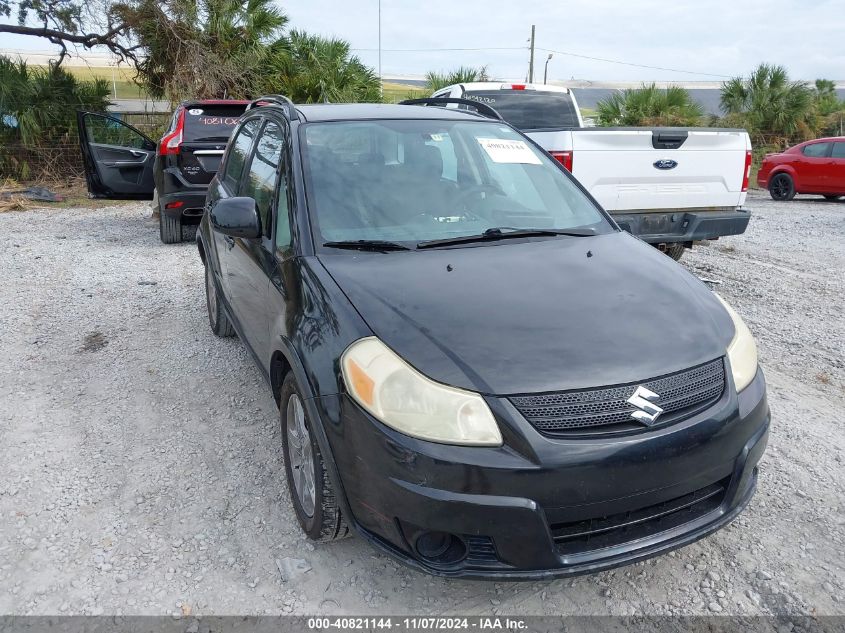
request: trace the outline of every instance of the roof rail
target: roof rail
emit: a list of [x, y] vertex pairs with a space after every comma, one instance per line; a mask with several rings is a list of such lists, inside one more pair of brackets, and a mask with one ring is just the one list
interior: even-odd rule
[[284, 107], [289, 120], [297, 120], [300, 118], [295, 106], [289, 98], [283, 95], [272, 94], [270, 95], [265, 95], [251, 101], [246, 107], [246, 111], [248, 111], [254, 107], [269, 104], [279, 105]]
[[427, 106], [453, 103], [472, 107], [476, 110], [475, 114], [502, 121], [504, 120], [496, 110], [488, 105], [477, 101], [462, 98], [442, 97], [429, 97], [425, 98], [420, 98], [410, 99], [399, 102], [399, 105], [423, 105]]

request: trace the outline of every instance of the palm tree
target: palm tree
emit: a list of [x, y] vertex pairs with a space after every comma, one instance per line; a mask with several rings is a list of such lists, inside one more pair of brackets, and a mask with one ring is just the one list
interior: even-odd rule
[[842, 134], [845, 127], [845, 101], [839, 99], [834, 81], [823, 79], [816, 79], [813, 92], [816, 115], [815, 128], [818, 135], [829, 135]]
[[431, 71], [426, 74], [426, 82], [425, 87], [427, 91], [435, 92], [447, 86], [455, 84], [476, 82], [491, 81], [488, 71], [487, 66], [476, 67], [466, 67], [462, 66], [448, 72], [443, 72]]
[[138, 65], [139, 81], [155, 98], [165, 96], [175, 102], [183, 98], [244, 97], [251, 95], [257, 81], [262, 78], [270, 44], [279, 38], [288, 19], [272, 0], [175, 0], [165, 3], [154, 0], [141, 0], [136, 3], [117, 3], [114, 9], [119, 17], [132, 25], [132, 32], [144, 54]]
[[727, 114], [727, 121], [741, 125], [760, 140], [784, 139], [813, 136], [812, 122], [814, 106], [813, 93], [805, 82], [790, 81], [786, 69], [781, 66], [762, 64], [747, 78], [734, 78], [724, 83], [722, 87], [720, 101], [722, 110]]
[[665, 89], [658, 89], [654, 83], [640, 87], [641, 88], [615, 92], [597, 104], [597, 123], [601, 126], [687, 126], [700, 124], [704, 114], [702, 106], [693, 100], [687, 90], [677, 86], [670, 86]]
[[24, 179], [37, 175], [65, 178], [76, 170], [75, 158], [79, 152], [68, 152], [67, 147], [76, 145], [76, 110], [105, 111], [109, 103], [110, 86], [104, 79], [80, 81], [59, 66], [41, 67], [30, 67], [23, 61], [0, 56], [0, 178], [8, 176]]
[[268, 65], [259, 92], [281, 92], [297, 103], [380, 101], [380, 88], [378, 79], [373, 70], [362, 63], [358, 57], [350, 54], [350, 46], [346, 41], [314, 35], [293, 29], [288, 35], [275, 43], [268, 58]]

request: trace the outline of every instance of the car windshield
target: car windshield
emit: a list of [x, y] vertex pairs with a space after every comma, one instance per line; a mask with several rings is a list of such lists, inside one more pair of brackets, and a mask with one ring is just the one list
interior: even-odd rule
[[309, 207], [315, 231], [323, 243], [364, 240], [414, 243], [481, 234], [492, 228], [504, 232], [519, 229], [579, 230], [598, 234], [614, 230], [597, 208], [548, 156], [538, 150], [511, 128], [498, 122], [446, 120], [384, 120], [313, 123], [304, 125], [303, 161], [306, 173]]
[[224, 105], [210, 104], [200, 104], [186, 107], [184, 122], [184, 138], [185, 142], [200, 141], [224, 141], [228, 139], [245, 110], [245, 105], [239, 104]]
[[554, 128], [579, 127], [578, 115], [572, 97], [566, 92], [549, 92], [530, 90], [482, 90], [478, 91], [466, 91], [464, 98], [481, 102], [491, 106], [507, 121], [520, 130], [532, 130]]

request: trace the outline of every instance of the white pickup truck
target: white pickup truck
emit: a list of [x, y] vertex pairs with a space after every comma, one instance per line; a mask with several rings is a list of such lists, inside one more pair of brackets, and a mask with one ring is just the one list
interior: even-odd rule
[[527, 135], [562, 163], [616, 221], [621, 227], [677, 259], [696, 242], [745, 232], [751, 213], [744, 208], [751, 164], [751, 142], [746, 130], [713, 128], [625, 128], [585, 127], [575, 98], [570, 89], [545, 85], [479, 82], [452, 85], [435, 92], [432, 97], [462, 98], [489, 105], [507, 121]]

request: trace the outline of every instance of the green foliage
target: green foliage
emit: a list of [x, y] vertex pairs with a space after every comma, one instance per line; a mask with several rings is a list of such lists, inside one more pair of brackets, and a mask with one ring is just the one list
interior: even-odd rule
[[826, 79], [816, 79], [813, 92], [816, 116], [814, 128], [819, 136], [828, 136], [841, 135], [845, 129], [845, 101], [839, 99], [836, 91], [834, 82]]
[[613, 94], [597, 103], [596, 123], [601, 126], [691, 126], [703, 124], [704, 112], [700, 104], [692, 100], [688, 91], [678, 86], [671, 86], [665, 89], [658, 89], [654, 83], [637, 89], [630, 89]]
[[488, 71], [487, 66], [476, 67], [466, 67], [462, 66], [449, 72], [441, 72], [431, 71], [426, 74], [426, 90], [433, 92], [450, 85], [461, 83], [482, 82], [491, 80]]
[[115, 5], [115, 12], [132, 26], [130, 30], [145, 54], [137, 65], [139, 83], [154, 97], [165, 97], [174, 102], [187, 98], [241, 98], [251, 96], [256, 84], [264, 75], [271, 44], [280, 37], [287, 18], [272, 0], [141, 0], [135, 4], [123, 3]]
[[107, 81], [100, 79], [89, 81], [80, 81], [64, 70], [56, 67], [29, 67], [24, 61], [15, 61], [0, 55], [0, 135], [7, 141], [19, 141], [30, 148], [46, 138], [74, 135], [76, 129], [75, 112], [80, 109], [104, 111], [109, 104], [110, 87]]
[[293, 29], [289, 34], [272, 45], [262, 79], [257, 87], [256, 93], [283, 93], [297, 103], [380, 101], [379, 81], [372, 69], [366, 66], [355, 56], [350, 56], [350, 45], [342, 40], [312, 35]]
[[284, 35], [283, 30], [288, 20], [272, 0], [173, 0], [163, 3], [159, 0], [141, 0], [138, 4], [121, 4], [118, 13], [129, 22], [145, 54], [138, 66], [139, 81], [154, 97], [166, 97], [175, 102], [187, 98], [249, 98], [268, 93], [283, 93], [298, 102], [379, 101], [379, 83], [372, 70], [350, 53], [349, 44], [342, 40], [324, 38], [296, 30]]
[[724, 83], [721, 92], [721, 107], [726, 114], [725, 123], [746, 128], [752, 136], [754, 144], [776, 144], [815, 136], [815, 110], [814, 93], [806, 83], [790, 80], [784, 67], [762, 64], [747, 78], [734, 78]]
[[105, 111], [109, 103], [110, 88], [108, 82], [102, 79], [80, 81], [60, 67], [30, 67], [24, 62], [0, 56], [0, 173], [24, 178], [30, 170], [29, 161], [42, 159], [43, 150], [63, 146], [76, 146], [76, 110]]

